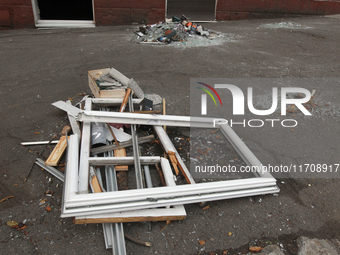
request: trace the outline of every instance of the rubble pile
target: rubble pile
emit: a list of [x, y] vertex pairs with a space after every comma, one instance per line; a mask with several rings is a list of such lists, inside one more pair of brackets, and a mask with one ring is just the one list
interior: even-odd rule
[[206, 30], [202, 25], [192, 22], [184, 15], [179, 18], [174, 16], [170, 19], [151, 25], [140, 26], [138, 30], [134, 32], [137, 36], [136, 40], [138, 43], [153, 44], [164, 44], [181, 45], [185, 45], [206, 46], [204, 45], [200, 45], [203, 41], [207, 46], [215, 43], [208, 42], [216, 39], [225, 37], [222, 33], [211, 30]]

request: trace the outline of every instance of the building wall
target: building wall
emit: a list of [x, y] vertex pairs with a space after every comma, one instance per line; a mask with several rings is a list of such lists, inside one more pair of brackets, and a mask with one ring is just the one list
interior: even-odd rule
[[0, 28], [27, 28], [34, 27], [34, 22], [33, 11], [32, 7], [31, 0], [0, 0]]
[[301, 14], [324, 15], [335, 14], [340, 13], [340, 3], [335, 0], [244, 0], [240, 1], [236, 0], [218, 0], [216, 11], [216, 20], [227, 20], [244, 19], [255, 18], [263, 16], [279, 14]]
[[155, 23], [165, 18], [165, 0], [94, 0], [95, 19], [96, 25], [100, 26], [103, 25], [115, 25], [130, 24], [133, 22], [148, 24]]
[[[286, 14], [312, 14], [317, 15], [340, 14], [340, 2], [337, 0], [218, 0], [216, 8], [216, 20], [230, 20], [255, 18], [269, 15]], [[164, 19], [165, 16], [166, 0], [94, 0], [94, 5], [95, 21], [97, 26], [130, 24], [134, 22], [148, 24], [155, 23]], [[27, 28], [34, 27], [34, 19], [31, 0], [0, 0], [0, 28]]]

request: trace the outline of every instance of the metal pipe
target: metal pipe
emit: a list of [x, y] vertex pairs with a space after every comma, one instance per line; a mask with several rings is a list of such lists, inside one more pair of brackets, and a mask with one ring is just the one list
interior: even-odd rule
[[38, 158], [37, 158], [35, 163], [44, 169], [57, 178], [63, 182], [64, 182], [64, 174], [60, 172], [60, 171], [55, 168], [51, 166], [46, 166], [44, 161], [42, 159]]
[[[136, 183], [137, 189], [143, 189], [143, 185], [142, 172], [140, 159], [139, 154], [138, 144], [138, 140], [136, 132], [136, 125], [131, 125], [131, 131], [133, 147], [134, 160], [134, 164], [136, 179]], [[132, 94], [130, 94], [129, 101], [129, 110], [131, 111], [135, 110], [134, 109], [132, 101]]]
[[60, 141], [54, 140], [56, 141], [50, 141], [52, 142], [47, 141], [43, 141], [29, 142], [21, 142], [21, 145], [25, 146], [36, 145], [45, 145], [50, 143], [51, 144], [56, 144]]
[[[123, 223], [104, 223], [103, 225], [103, 229], [106, 233], [106, 235], [104, 235], [105, 239], [106, 247], [111, 247], [114, 255], [126, 255], [125, 239], [124, 234]], [[118, 191], [118, 186], [116, 176], [116, 172], [114, 167], [109, 165], [105, 167], [106, 185], [107, 191]], [[106, 153], [105, 152], [104, 157], [112, 157], [113, 155], [113, 151], [110, 151]]]
[[149, 165], [144, 165], [144, 172], [146, 183], [147, 188], [153, 188], [151, 177], [149, 167]]

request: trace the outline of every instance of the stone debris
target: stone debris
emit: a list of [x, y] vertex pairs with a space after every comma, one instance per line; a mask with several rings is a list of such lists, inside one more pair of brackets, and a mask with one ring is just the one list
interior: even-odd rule
[[303, 237], [298, 238], [297, 241], [299, 246], [299, 250], [298, 255], [318, 255], [322, 254], [333, 255], [338, 255], [339, 251], [334, 244], [327, 240], [321, 239], [311, 239], [301, 236]]

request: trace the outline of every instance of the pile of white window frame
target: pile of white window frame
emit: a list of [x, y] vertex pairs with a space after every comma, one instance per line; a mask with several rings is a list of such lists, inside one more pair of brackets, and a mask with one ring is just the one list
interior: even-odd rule
[[[107, 236], [114, 234], [115, 228], [120, 228], [117, 224], [123, 222], [185, 219], [186, 215], [184, 204], [244, 197], [249, 196], [277, 193], [279, 189], [276, 185], [276, 179], [269, 173], [257, 172], [253, 178], [202, 183], [196, 183], [164, 130], [163, 125], [170, 126], [214, 128], [214, 120], [209, 118], [195, 118], [183, 116], [158, 115], [146, 114], [93, 111], [92, 104], [107, 104], [120, 103], [119, 99], [86, 98], [85, 111], [61, 101], [55, 102], [53, 105], [67, 112], [72, 119], [83, 122], [81, 141], [78, 134], [71, 135], [68, 145], [67, 158], [61, 217], [75, 217], [76, 223], [114, 223], [103, 228], [107, 248], [113, 247], [118, 255], [125, 253], [116, 249], [119, 244], [111, 244], [116, 239], [109, 241]], [[181, 170], [188, 183], [183, 185], [176, 185], [175, 178], [168, 160], [164, 158], [156, 156], [149, 157], [136, 155], [138, 151], [138, 143], [133, 144], [134, 157], [90, 157], [90, 142], [91, 122], [131, 124], [134, 131], [135, 125], [152, 125], [166, 152], [174, 151]], [[100, 193], [89, 193], [89, 173], [90, 167], [99, 166], [134, 165], [137, 181], [140, 177], [138, 172], [141, 165], [150, 165], [161, 164], [163, 174], [167, 186], [163, 187], [144, 188], [137, 184], [138, 189], [117, 191], [113, 189]], [[220, 124], [219, 128], [247, 165], [260, 167], [261, 163], [231, 128], [226, 124]]]

